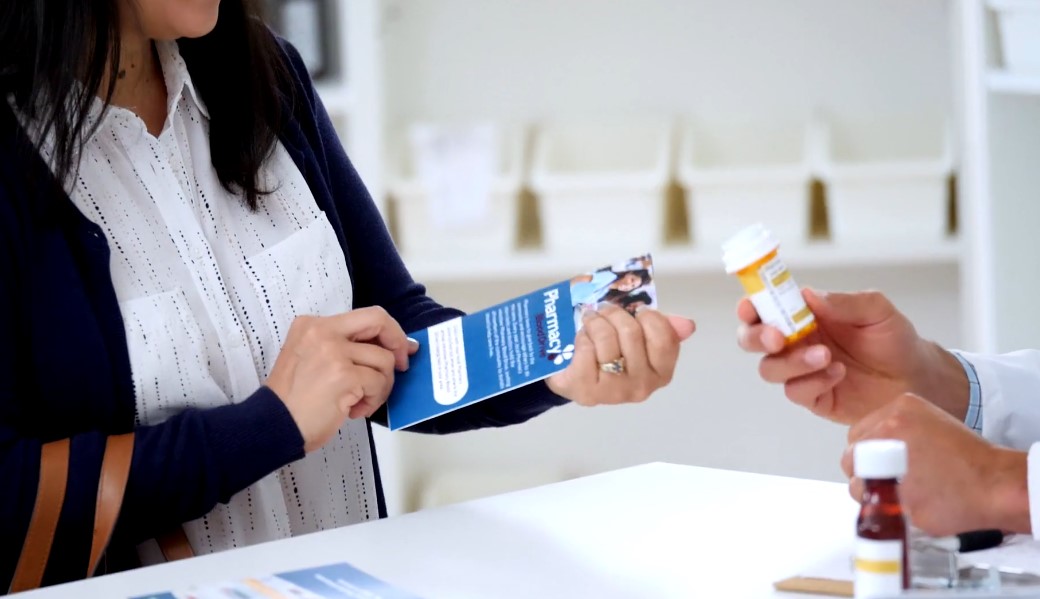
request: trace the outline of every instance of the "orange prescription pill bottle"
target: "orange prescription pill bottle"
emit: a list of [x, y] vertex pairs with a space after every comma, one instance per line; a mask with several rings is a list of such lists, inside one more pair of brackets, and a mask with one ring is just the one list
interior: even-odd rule
[[800, 289], [779, 255], [779, 242], [773, 234], [761, 224], [755, 224], [742, 230], [723, 244], [723, 260], [727, 273], [736, 274], [763, 323], [770, 325], [780, 330], [786, 338], [788, 344], [794, 343], [811, 333], [817, 327], [814, 316], [804, 301]]

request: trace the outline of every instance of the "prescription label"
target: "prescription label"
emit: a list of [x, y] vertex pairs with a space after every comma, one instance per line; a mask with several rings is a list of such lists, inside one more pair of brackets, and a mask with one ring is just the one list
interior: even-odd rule
[[773, 326], [780, 330], [786, 337], [790, 337], [814, 322], [814, 316], [805, 303], [799, 287], [784, 264], [777, 256], [760, 266], [757, 272], [761, 285], [758, 291], [750, 295], [750, 299], [763, 323]]

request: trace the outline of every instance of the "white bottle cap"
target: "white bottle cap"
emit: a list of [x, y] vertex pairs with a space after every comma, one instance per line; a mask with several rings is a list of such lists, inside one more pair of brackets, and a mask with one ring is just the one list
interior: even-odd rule
[[760, 223], [745, 228], [722, 244], [723, 260], [727, 274], [731, 274], [739, 271], [754, 263], [774, 250], [779, 246], [779, 242], [773, 234]]
[[855, 476], [864, 479], [890, 479], [902, 477], [907, 472], [907, 450], [906, 445], [902, 440], [865, 440], [854, 445], [854, 470]]

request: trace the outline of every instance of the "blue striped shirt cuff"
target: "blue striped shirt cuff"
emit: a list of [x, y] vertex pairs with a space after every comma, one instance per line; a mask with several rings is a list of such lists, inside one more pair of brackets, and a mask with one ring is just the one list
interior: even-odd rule
[[975, 367], [959, 353], [954, 351], [952, 353], [960, 363], [964, 370], [969, 382], [970, 393], [968, 410], [965, 419], [965, 424], [977, 433], [981, 434], [983, 425], [983, 413], [981, 401], [981, 387]]

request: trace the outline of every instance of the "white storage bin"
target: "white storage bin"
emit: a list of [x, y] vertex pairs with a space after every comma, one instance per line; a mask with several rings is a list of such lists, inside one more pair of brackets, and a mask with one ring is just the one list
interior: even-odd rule
[[[408, 256], [447, 257], [482, 255], [506, 255], [514, 249], [517, 232], [518, 197], [523, 181], [526, 129], [518, 125], [495, 126], [487, 125], [417, 124], [395, 136], [393, 146], [393, 172], [388, 188], [396, 201], [397, 245]], [[421, 152], [434, 153], [423, 168]]]
[[590, 122], [546, 126], [539, 131], [535, 145], [532, 186], [539, 199], [543, 244], [547, 250], [555, 252], [592, 252], [613, 256], [656, 249], [663, 243], [665, 198], [672, 155], [672, 126], [665, 119], [608, 123]]
[[691, 217], [693, 244], [715, 250], [725, 241], [751, 221], [762, 222], [788, 246], [807, 242], [809, 235], [810, 211], [809, 187], [811, 176], [807, 147], [808, 127], [805, 122], [766, 121], [733, 123], [714, 122], [709, 126], [689, 123], [684, 127], [680, 142], [678, 176], [680, 182], [686, 189], [687, 212]]
[[875, 118], [855, 125], [818, 122], [817, 129], [826, 158], [821, 165], [821, 176], [827, 188], [829, 222], [832, 240], [839, 244], [885, 241], [939, 240], [947, 236], [948, 181], [953, 167], [951, 136], [948, 123], [927, 114], [898, 119]]
[[1040, 0], [990, 0], [990, 6], [996, 14], [1004, 68], [1011, 72], [1036, 75], [1040, 74]]

